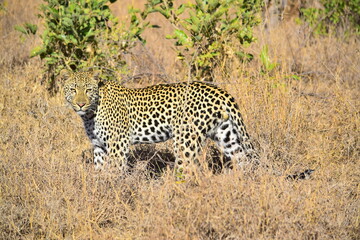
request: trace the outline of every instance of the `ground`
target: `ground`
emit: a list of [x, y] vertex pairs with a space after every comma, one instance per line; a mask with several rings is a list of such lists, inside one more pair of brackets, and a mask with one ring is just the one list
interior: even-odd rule
[[[226, 170], [220, 173], [207, 169], [207, 160], [217, 155], [210, 144], [206, 147], [199, 166], [193, 166], [194, 178], [182, 183], [175, 181], [171, 169], [171, 143], [152, 146], [141, 146], [132, 152], [133, 170], [128, 176], [119, 176], [115, 170], [97, 172], [89, 161], [91, 147], [82, 126], [81, 119], [66, 105], [62, 94], [50, 95], [42, 82], [41, 63], [38, 59], [29, 59], [27, 53], [39, 40], [35, 38], [23, 41], [13, 29], [13, 25], [30, 20], [36, 20], [33, 13], [21, 14], [24, 6], [36, 6], [39, 2], [22, 0], [15, 6], [9, 5], [9, 14], [1, 17], [0, 73], [0, 239], [358, 239], [360, 234], [359, 183], [360, 178], [359, 119], [360, 100], [359, 88], [360, 50], [359, 42], [352, 38], [344, 41], [331, 37], [310, 37], [304, 28], [297, 26], [280, 26], [270, 32], [261, 28], [256, 30], [257, 42], [248, 49], [256, 56], [254, 61], [244, 64], [235, 62], [229, 78], [217, 77], [216, 83], [230, 92], [238, 102], [249, 132], [260, 150], [262, 161], [274, 166], [285, 175], [308, 168], [317, 170], [309, 181], [288, 181], [284, 178], [260, 170], [251, 175], [235, 170]], [[171, 76], [179, 80], [186, 79], [186, 73], [182, 72], [178, 62], [173, 61], [174, 54], [158, 29], [147, 33], [148, 46], [138, 52], [147, 53]], [[279, 66], [270, 74], [261, 74], [261, 63], [258, 56], [265, 43], [269, 46], [269, 56]], [[127, 82], [126, 86], [133, 87], [148, 85], [159, 80], [148, 79], [143, 82]], [[116, 13], [122, 14], [121, 6], [115, 5]], [[164, 172], [161, 176], [155, 172], [160, 166]], [[143, 65], [134, 61], [132, 66], [138, 65], [137, 72]], [[145, 56], [142, 62], [146, 65], [149, 60]], [[155, 44], [162, 40], [165, 44]]]

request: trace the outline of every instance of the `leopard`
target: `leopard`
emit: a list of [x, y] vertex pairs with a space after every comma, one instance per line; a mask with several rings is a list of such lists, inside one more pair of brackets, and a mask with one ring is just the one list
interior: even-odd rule
[[62, 72], [65, 99], [82, 119], [87, 135], [93, 146], [93, 160], [96, 167], [100, 167], [109, 162], [114, 162], [122, 171], [126, 171], [128, 154], [131, 145], [140, 144], [149, 144], [163, 142], [173, 138], [173, 150], [175, 157], [175, 168], [177, 172], [183, 173], [191, 162], [196, 160], [201, 152], [207, 139], [213, 140], [226, 157], [235, 161], [239, 167], [250, 164], [255, 166], [260, 164], [259, 156], [246, 129], [239, 107], [233, 96], [223, 89], [213, 84], [200, 81], [191, 81], [175, 83], [154, 85], [142, 88], [126, 88], [117, 81], [106, 81], [102, 79], [97, 71]]

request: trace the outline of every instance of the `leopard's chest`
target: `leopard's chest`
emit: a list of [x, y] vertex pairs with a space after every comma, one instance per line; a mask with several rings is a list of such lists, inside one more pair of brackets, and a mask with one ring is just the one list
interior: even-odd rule
[[94, 127], [92, 130], [93, 133], [96, 139], [101, 145], [105, 146], [108, 144], [106, 144], [109, 140], [112, 134], [111, 131], [112, 128], [110, 128], [109, 124], [105, 124], [104, 121], [101, 120], [101, 118], [97, 117], [94, 120]]
[[99, 147], [104, 148], [105, 145], [106, 147], [106, 137], [105, 137], [103, 128], [98, 124], [97, 125], [96, 117], [94, 118], [87, 119], [83, 119], [84, 121], [84, 127], [87, 134], [91, 142], [95, 147]]

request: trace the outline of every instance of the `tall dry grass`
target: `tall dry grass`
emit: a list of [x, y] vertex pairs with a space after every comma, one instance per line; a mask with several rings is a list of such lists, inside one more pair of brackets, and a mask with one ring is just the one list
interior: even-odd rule
[[[22, 17], [26, 3], [36, 5], [39, 1], [9, 1], [8, 8], [11, 13], [1, 13], [1, 33], [0, 116], [0, 239], [358, 239], [360, 235], [359, 166], [359, 90], [360, 48], [358, 40], [352, 39], [344, 41], [330, 37], [318, 38], [309, 38], [307, 30], [297, 26], [282, 26], [269, 32], [259, 28], [257, 35], [260, 40], [248, 50], [258, 56], [264, 44], [268, 44], [272, 60], [278, 62], [278, 68], [269, 74], [260, 74], [261, 64], [257, 57], [252, 63], [242, 64], [234, 61], [229, 79], [218, 76], [217, 83], [231, 93], [237, 100], [242, 110], [248, 129], [260, 150], [262, 160], [274, 166], [285, 175], [307, 168], [317, 169], [312, 178], [305, 181], [289, 181], [260, 170], [251, 176], [236, 170], [215, 174], [206, 169], [197, 169], [194, 177], [185, 183], [176, 183], [169, 168], [162, 176], [152, 177], [148, 165], [154, 157], [166, 160], [172, 144], [157, 145], [155, 151], [141, 146], [146, 151], [133, 150], [137, 163], [132, 173], [127, 176], [120, 176], [114, 171], [96, 172], [88, 161], [91, 157], [89, 151], [91, 147], [84, 132], [80, 118], [66, 106], [62, 95], [50, 96], [41, 82], [41, 64], [39, 60], [27, 58], [28, 50], [40, 40], [36, 39], [21, 41], [10, 25], [17, 24], [21, 21], [38, 21], [27, 7], [27, 17]], [[166, 73], [178, 79], [186, 79], [186, 71], [173, 60], [174, 54], [162, 37], [161, 30], [147, 32], [148, 44], [143, 51], [143, 62], [154, 61], [163, 68]], [[141, 62], [134, 61], [132, 70], [141, 72]], [[121, 5], [117, 5], [115, 11], [122, 12]]]

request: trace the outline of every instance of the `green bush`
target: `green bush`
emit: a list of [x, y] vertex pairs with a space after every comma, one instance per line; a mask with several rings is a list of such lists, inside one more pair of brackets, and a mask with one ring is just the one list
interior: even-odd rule
[[47, 4], [42, 4], [40, 17], [44, 19], [45, 29], [42, 38], [43, 44], [32, 51], [31, 56], [40, 56], [45, 62], [45, 70], [48, 76], [50, 88], [54, 88], [55, 78], [63, 68], [73, 71], [94, 67], [112, 69], [116, 69], [125, 64], [120, 57], [120, 52], [133, 46], [135, 40], [143, 40], [140, 35], [147, 25], [146, 23], [142, 25], [137, 19], [135, 11], [131, 12], [132, 20], [129, 28], [125, 29], [119, 25], [118, 21], [111, 12], [108, 5], [115, 2], [117, 0], [44, 0]]
[[314, 29], [314, 33], [317, 34], [325, 35], [331, 32], [338, 33], [340, 29], [344, 30], [346, 34], [354, 33], [359, 36], [360, 32], [360, 0], [320, 0], [324, 8], [305, 8], [301, 9], [304, 18], [310, 25]]
[[261, 8], [262, 0], [197, 0], [193, 3], [182, 4], [175, 8], [173, 0], [148, 0], [142, 15], [144, 19], [150, 14], [155, 13], [159, 13], [167, 19], [171, 23], [174, 28], [173, 34], [166, 37], [176, 40], [175, 45], [177, 52], [178, 58], [187, 63], [190, 68], [191, 75], [200, 79], [204, 78], [211, 81], [213, 77], [213, 70], [220, 65], [225, 66], [229, 54], [234, 54], [242, 60], [252, 59], [253, 55], [245, 53], [244, 48], [255, 40], [252, 33], [252, 28], [258, 24], [260, 20], [257, 16]]

